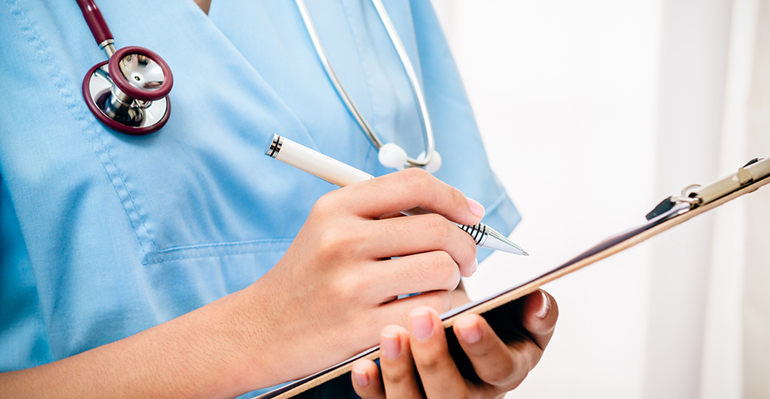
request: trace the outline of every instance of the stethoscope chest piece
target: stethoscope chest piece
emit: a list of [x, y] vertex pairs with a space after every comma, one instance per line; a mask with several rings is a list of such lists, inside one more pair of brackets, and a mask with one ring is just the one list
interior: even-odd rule
[[170, 101], [167, 95], [173, 83], [173, 75], [163, 73], [169, 70], [167, 66], [160, 66], [155, 60], [164, 61], [153, 54], [142, 54], [150, 51], [142, 48], [126, 47], [118, 51], [107, 61], [101, 62], [90, 69], [84, 78], [82, 89], [86, 104], [98, 120], [110, 128], [131, 135], [146, 135], [161, 129], [169, 119], [170, 111]]
[[173, 85], [173, 76], [167, 63], [157, 54], [145, 48], [132, 46], [114, 50], [112, 34], [93, 0], [76, 0], [99, 47], [105, 51], [109, 59], [94, 66], [87, 72], [82, 85], [82, 93], [89, 109], [100, 122], [117, 131], [132, 135], [147, 135], [160, 129], [167, 123], [170, 113], [170, 102], [168, 95]]

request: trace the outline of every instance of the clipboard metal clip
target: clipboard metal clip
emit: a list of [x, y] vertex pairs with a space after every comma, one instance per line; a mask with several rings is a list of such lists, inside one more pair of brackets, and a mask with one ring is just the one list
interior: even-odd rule
[[707, 204], [763, 179], [770, 178], [770, 158], [754, 158], [743, 166], [739, 168], [737, 172], [717, 181], [705, 186], [696, 184], [690, 185], [682, 189], [680, 195], [668, 197], [662, 201], [651, 211], [645, 216], [648, 221], [662, 214], [670, 211], [671, 209], [680, 204], [689, 204], [689, 209], [693, 209], [699, 206]]

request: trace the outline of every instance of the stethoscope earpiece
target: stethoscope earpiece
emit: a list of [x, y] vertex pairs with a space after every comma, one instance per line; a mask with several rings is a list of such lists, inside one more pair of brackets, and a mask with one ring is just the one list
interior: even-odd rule
[[406, 151], [401, 147], [393, 143], [386, 143], [379, 150], [378, 157], [379, 161], [383, 166], [400, 170], [405, 168], [407, 165], [407, 159], [408, 157]]
[[173, 86], [173, 75], [167, 63], [157, 54], [145, 48], [133, 46], [114, 51], [112, 34], [93, 0], [76, 0], [98, 44], [107, 54], [110, 60], [99, 63], [91, 68], [85, 76], [82, 87], [82, 92], [88, 107], [98, 120], [112, 129], [131, 135], [144, 135], [152, 133], [163, 127], [168, 120], [170, 113], [170, 102], [168, 95]]
[[[394, 143], [388, 143], [379, 148], [378, 159], [383, 166], [400, 170], [413, 166], [409, 164], [406, 151], [401, 147]], [[430, 173], [434, 173], [438, 171], [442, 164], [442, 159], [439, 153], [434, 150], [433, 155], [427, 165], [420, 167], [422, 168]], [[417, 157], [417, 161], [423, 161], [425, 157], [425, 151]]]
[[[432, 174], [436, 172], [441, 168], [442, 164], [442, 160], [441, 156], [439, 152], [434, 150], [433, 155], [427, 165], [422, 168]], [[416, 158], [421, 162], [425, 156], [425, 152], [423, 152]]]

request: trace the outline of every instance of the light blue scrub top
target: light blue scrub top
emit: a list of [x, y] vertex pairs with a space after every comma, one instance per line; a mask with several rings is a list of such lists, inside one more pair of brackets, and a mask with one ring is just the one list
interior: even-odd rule
[[[160, 54], [173, 69], [172, 112], [168, 124], [158, 133], [143, 137], [126, 136], [103, 127], [89, 112], [80, 93], [85, 71], [106, 57], [98, 48], [75, 1], [7, 0], [0, 5], [0, 283], [0, 372], [48, 363], [123, 338], [193, 310], [253, 283], [278, 261], [305, 220], [315, 200], [336, 187], [263, 155], [272, 134], [282, 135], [378, 176], [392, 171], [378, 164], [376, 151], [344, 107], [320, 65], [293, 1], [214, 0], [208, 17], [190, 0], [98, 2], [119, 47], [131, 45], [143, 46]], [[386, 6], [422, 81], [436, 134], [436, 146], [445, 161], [437, 176], [486, 206], [485, 222], [502, 232], [510, 232], [520, 217], [489, 166], [474, 118], [456, 68], [429, 0], [385, 0]], [[359, 108], [384, 141], [402, 144], [413, 157], [423, 150], [416, 106], [403, 69], [370, 0], [309, 1], [309, 9], [334, 67]], [[481, 260], [489, 254], [479, 250]]]

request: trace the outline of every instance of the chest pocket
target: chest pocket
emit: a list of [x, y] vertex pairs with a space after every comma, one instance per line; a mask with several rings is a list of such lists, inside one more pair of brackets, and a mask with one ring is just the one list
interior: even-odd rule
[[[286, 74], [279, 80], [263, 76], [264, 71], [250, 62], [195, 5], [189, 2], [183, 10], [164, 2], [163, 7], [180, 14], [180, 18], [163, 31], [163, 40], [148, 37], [135, 42], [157, 50], [173, 70], [174, 86], [170, 94], [171, 114], [167, 125], [158, 132], [144, 137], [129, 136], [111, 131], [94, 121], [97, 141], [103, 145], [106, 156], [100, 156], [139, 240], [147, 264], [185, 257], [218, 256], [259, 250], [273, 240], [285, 241], [295, 237], [317, 198], [336, 187], [272, 159], [264, 154], [273, 134], [283, 135], [312, 148], [318, 149], [305, 126], [295, 114], [296, 104], [287, 104], [283, 99], [296, 96], [296, 90], [286, 93], [272, 87], [287, 82]], [[320, 71], [304, 31], [291, 28], [292, 40], [301, 40], [302, 45], [248, 48], [246, 53], [284, 68], [309, 64]], [[347, 132], [327, 122], [323, 128], [312, 130], [321, 143], [338, 143], [338, 137], [323, 137], [322, 129], [332, 135]], [[288, 4], [270, 14], [287, 18], [300, 18], [292, 5]], [[158, 26], [146, 26], [140, 21], [124, 32], [153, 32]], [[340, 111], [338, 119], [347, 123], [350, 119], [334, 93], [329, 91]], [[297, 51], [313, 61], [298, 62], [293, 51]], [[359, 147], [370, 148], [363, 136], [357, 133]], [[313, 81], [329, 86], [325, 78], [319, 77]], [[366, 155], [365, 151], [346, 151], [350, 153]], [[279, 28], [287, 23], [273, 21]], [[306, 101], [309, 95], [300, 95]]]
[[[107, 155], [101, 159], [110, 173], [113, 184], [144, 252], [144, 263], [155, 263], [187, 257], [217, 256], [261, 250], [268, 243], [289, 241], [299, 231], [316, 199], [330, 190], [332, 186], [265, 156], [264, 152], [273, 134], [288, 135], [310, 146], [314, 144], [301, 124], [267, 85], [255, 78], [243, 80], [257, 74], [246, 67], [237, 65], [224, 72], [190, 67], [183, 62], [173, 62], [175, 85], [170, 96], [172, 109], [168, 124], [158, 132], [147, 136], [130, 136], [114, 132], [95, 122], [96, 134]], [[195, 84], [207, 76], [222, 76], [216, 84]]]
[[[266, 243], [290, 241], [299, 230], [315, 200], [326, 192], [319, 184], [271, 162], [256, 146], [250, 145], [227, 129], [205, 134], [206, 129], [187, 130], [185, 140], [179, 139], [180, 130], [167, 127], [154, 138], [132, 138], [118, 137], [112, 132], [100, 132], [110, 150], [110, 157], [122, 187], [116, 190], [139, 240], [147, 264], [188, 257], [217, 256], [261, 250]], [[255, 140], [272, 135], [258, 131], [253, 133]]]

